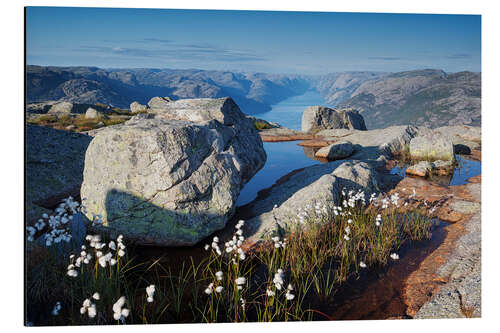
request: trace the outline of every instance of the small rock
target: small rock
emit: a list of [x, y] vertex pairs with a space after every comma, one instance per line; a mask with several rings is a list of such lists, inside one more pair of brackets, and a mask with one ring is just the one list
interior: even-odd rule
[[343, 159], [350, 156], [353, 152], [353, 146], [351, 142], [346, 141], [344, 142], [338, 142], [322, 148], [318, 150], [315, 154], [316, 157], [325, 158], [329, 160], [334, 160]]
[[65, 128], [65, 129], [69, 131], [76, 129], [76, 126], [74, 125], [70, 125]]
[[428, 176], [430, 171], [432, 171], [432, 165], [430, 162], [426, 161], [422, 161], [418, 163], [407, 168], [406, 171], [407, 174], [417, 176], [424, 177]]
[[146, 111], [147, 107], [147, 106], [141, 104], [136, 101], [134, 101], [134, 102], [130, 104], [130, 111], [133, 113], [137, 112]]
[[95, 127], [96, 128], [100, 128], [105, 126], [105, 125], [102, 121], [98, 123]]
[[100, 114], [98, 111], [93, 108], [89, 107], [86, 112], [85, 115], [85, 119], [95, 119], [99, 118]]

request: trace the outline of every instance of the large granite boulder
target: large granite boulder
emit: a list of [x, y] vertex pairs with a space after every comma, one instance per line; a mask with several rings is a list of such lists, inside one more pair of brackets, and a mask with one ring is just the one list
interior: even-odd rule
[[301, 227], [300, 212], [314, 216], [317, 204], [320, 209], [329, 208], [341, 204], [339, 200], [342, 189], [363, 190], [368, 194], [378, 191], [378, 173], [366, 162], [348, 160], [350, 161], [338, 161], [307, 167], [288, 176], [286, 180], [265, 191], [265, 195], [261, 195], [254, 201], [245, 207], [246, 214], [250, 217], [245, 224], [248, 241], [252, 243], [257, 242], [276, 233], [285, 233], [297, 227]]
[[74, 106], [73, 103], [69, 102], [60, 102], [53, 105], [52, 105], [48, 112], [48, 114], [62, 115], [66, 114], [70, 114], [72, 111]]
[[144, 114], [134, 117], [125, 123], [103, 129], [96, 134], [86, 153], [84, 177], [81, 193], [89, 218], [101, 213], [104, 224], [97, 229], [113, 234], [119, 234], [144, 245], [177, 246], [192, 245], [225, 226], [229, 218], [233, 215], [240, 190], [265, 163], [266, 156], [261, 139], [253, 125], [229, 97], [215, 100], [211, 99], [176, 101], [178, 107], [166, 108], [161, 112], [156, 109], [156, 114]]
[[147, 107], [148, 106], [143, 105], [136, 101], [135, 101], [130, 104], [130, 111], [133, 113], [139, 112], [146, 111]]
[[427, 131], [424, 135], [420, 135], [411, 139], [409, 147], [409, 152], [411, 157], [416, 159], [437, 160], [442, 160], [446, 161], [455, 159], [453, 143], [448, 137], [437, 131]]
[[328, 129], [351, 129], [366, 130], [364, 119], [359, 113], [359, 112], [353, 109], [333, 109], [321, 106], [310, 106], [303, 112], [301, 129], [305, 132], [313, 132]]
[[55, 207], [65, 198], [71, 195], [76, 198], [79, 194], [83, 176], [85, 152], [92, 138], [86, 135], [59, 130], [41, 126], [26, 125], [26, 176], [25, 181], [26, 201], [26, 218], [28, 224], [40, 218], [42, 213], [47, 212], [47, 208]]

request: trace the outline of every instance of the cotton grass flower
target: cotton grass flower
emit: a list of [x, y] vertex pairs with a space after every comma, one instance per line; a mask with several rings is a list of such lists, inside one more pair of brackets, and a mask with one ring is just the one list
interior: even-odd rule
[[223, 286], [217, 286], [215, 289], [216, 293], [221, 293], [223, 290], [224, 289]]
[[239, 286], [244, 285], [246, 282], [246, 278], [244, 277], [237, 277], [239, 278], [235, 279], [235, 283]]
[[399, 259], [399, 255], [395, 253], [393, 253], [389, 256], [394, 260], [398, 260]]
[[154, 300], [155, 286], [154, 284], [149, 285], [151, 286], [146, 287], [147, 298], [147, 302], [152, 303]]
[[85, 299], [81, 308], [80, 307], [80, 312], [83, 316], [86, 312], [88, 314], [89, 318], [94, 318], [96, 315], [97, 314], [96, 305], [89, 300], [91, 299]]
[[213, 287], [213, 283], [210, 283], [206, 289], [204, 290], [205, 294], [209, 295], [212, 294]]
[[360, 261], [359, 265], [361, 268], [365, 268], [368, 266], [362, 261]]
[[220, 281], [223, 279], [223, 272], [221, 271], [219, 271], [215, 273], [216, 278], [219, 282]]
[[120, 320], [124, 321], [124, 318], [128, 317], [129, 313], [129, 310], [123, 307], [127, 299], [123, 296], [121, 296], [113, 306], [112, 308], [114, 313], [112, 317], [116, 320]]
[[100, 294], [97, 292], [95, 292], [92, 296], [92, 298], [96, 300], [100, 300]]

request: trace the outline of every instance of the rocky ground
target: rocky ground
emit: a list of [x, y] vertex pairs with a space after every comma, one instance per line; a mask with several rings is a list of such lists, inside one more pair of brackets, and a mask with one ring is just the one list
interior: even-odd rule
[[122, 124], [102, 128], [84, 135], [37, 126], [27, 126], [27, 208], [28, 220], [48, 207], [48, 202], [80, 190], [88, 219], [101, 214], [104, 225], [94, 227], [101, 232], [122, 233], [129, 239], [143, 245], [182, 246], [195, 244], [217, 230], [223, 229], [234, 216], [239, 192], [267, 160], [262, 141], [279, 141], [302, 140], [301, 145], [314, 149], [324, 147], [320, 155], [331, 162], [294, 171], [260, 194], [258, 198], [241, 209], [237, 216], [245, 219], [246, 247], [252, 246], [271, 234], [281, 234], [292, 227], [299, 208], [336, 203], [343, 187], [371, 192], [398, 191], [402, 197], [425, 202], [434, 216], [452, 224], [446, 228], [446, 237], [440, 246], [426, 257], [408, 277], [405, 290], [409, 316], [419, 318], [480, 316], [480, 177], [465, 186], [444, 187], [422, 178], [403, 178], [387, 174], [392, 159], [406, 149], [417, 157], [437, 153], [432, 142], [440, 139], [438, 158], [451, 162], [457, 152], [480, 158], [481, 138], [480, 128], [468, 126], [450, 126], [434, 129], [404, 125], [366, 131], [362, 116], [352, 111], [318, 108], [309, 109], [302, 125], [312, 131], [295, 131], [269, 124], [270, 128], [258, 132], [254, 126], [257, 119], [246, 117], [231, 98], [182, 100], [174, 101], [159, 98], [151, 100], [145, 111]]

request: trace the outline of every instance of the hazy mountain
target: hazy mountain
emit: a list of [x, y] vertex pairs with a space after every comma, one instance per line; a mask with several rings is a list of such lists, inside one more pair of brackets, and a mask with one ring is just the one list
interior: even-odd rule
[[349, 99], [354, 92], [366, 81], [378, 79], [389, 73], [377, 72], [339, 72], [337, 73], [331, 73], [318, 77], [314, 83], [316, 88], [330, 105], [335, 106]]
[[236, 73], [225, 71], [158, 69], [102, 69], [95, 67], [53, 67], [27, 66], [27, 102], [31, 103], [52, 100], [61, 100], [89, 104], [102, 103], [120, 107], [128, 108], [131, 102], [137, 101], [144, 105], [153, 96], [169, 96], [175, 99], [207, 97], [212, 98], [231, 96], [243, 111], [251, 115], [269, 110], [272, 105], [292, 96], [299, 95], [310, 89], [318, 90], [330, 106], [354, 107], [363, 114], [367, 128], [375, 128], [401, 124], [413, 124], [433, 127], [451, 124], [466, 124], [479, 125], [481, 121], [481, 73], [464, 72], [448, 74], [440, 70], [422, 70], [394, 73], [372, 72], [345, 72], [331, 73], [319, 76], [285, 75], [258, 73]]
[[353, 107], [359, 110], [363, 115], [368, 128], [378, 128], [393, 125], [412, 124], [433, 127], [458, 124], [481, 125], [481, 74], [469, 72], [452, 73], [448, 74], [443, 71], [429, 69], [388, 74], [377, 79], [364, 82], [354, 91], [349, 99], [341, 104], [341, 106]]
[[199, 98], [204, 97], [213, 98], [231, 96], [246, 113], [256, 113], [269, 110], [271, 105], [292, 96], [304, 93], [311, 86], [303, 77], [291, 75], [257, 74], [236, 73], [219, 71], [156, 69], [118, 69], [106, 70], [94, 67], [53, 67], [27, 66], [27, 102], [31, 103], [49, 100], [61, 100], [88, 104], [103, 103], [121, 107], [128, 107], [130, 103], [136, 100], [144, 104], [153, 96], [169, 96], [175, 99], [180, 98]]

